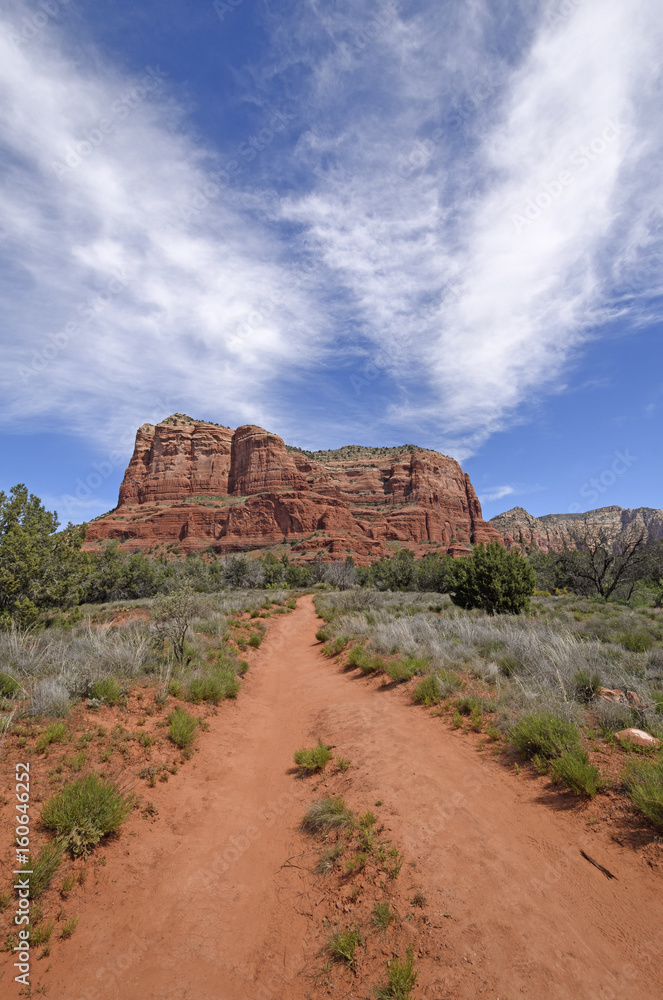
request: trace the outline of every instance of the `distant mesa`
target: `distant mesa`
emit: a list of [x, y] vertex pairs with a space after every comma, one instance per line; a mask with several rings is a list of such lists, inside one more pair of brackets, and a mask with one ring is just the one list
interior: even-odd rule
[[330, 451], [308, 452], [287, 446], [280, 437], [252, 424], [232, 429], [177, 413], [156, 425], [144, 424], [137, 432], [134, 452], [121, 485], [117, 509], [89, 524], [86, 547], [93, 550], [106, 540], [118, 540], [125, 549], [146, 551], [171, 547], [184, 554], [209, 549], [221, 554], [252, 551], [285, 544], [289, 558], [305, 564], [319, 558], [340, 560], [350, 555], [365, 563], [389, 554], [402, 545], [421, 555], [434, 550], [456, 556], [466, 554], [474, 542], [502, 541], [496, 526], [485, 522], [472, 484], [455, 459], [411, 444], [393, 448], [350, 446]]
[[607, 542], [614, 544], [628, 533], [644, 531], [644, 540], [651, 543], [663, 537], [663, 510], [648, 508], [625, 509], [618, 506], [609, 506], [584, 513], [552, 514], [536, 518], [521, 507], [516, 507], [491, 519], [489, 523], [501, 535], [507, 548], [535, 545], [544, 552], [558, 552], [564, 549], [576, 549], [581, 547], [587, 528], [599, 529]]

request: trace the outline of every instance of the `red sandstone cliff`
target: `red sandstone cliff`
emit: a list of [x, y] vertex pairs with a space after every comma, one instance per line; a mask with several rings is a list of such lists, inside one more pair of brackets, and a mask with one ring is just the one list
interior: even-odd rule
[[287, 542], [294, 556], [305, 563], [320, 553], [337, 559], [351, 553], [362, 562], [391, 552], [396, 542], [421, 554], [432, 549], [459, 555], [467, 552], [471, 542], [501, 540], [496, 530], [483, 520], [480, 505], [469, 479], [454, 459], [416, 446], [377, 449], [354, 447], [310, 454], [287, 448], [279, 437], [251, 424], [234, 430], [176, 414], [157, 425], [143, 425], [137, 432], [135, 450], [122, 482], [117, 510], [89, 524], [86, 547], [91, 549], [104, 540], [118, 539], [129, 549], [145, 549], [175, 543], [181, 553], [211, 548], [218, 552], [246, 551]]
[[599, 529], [606, 540], [614, 544], [628, 533], [644, 531], [646, 541], [653, 542], [663, 537], [663, 511], [650, 508], [624, 509], [618, 506], [609, 506], [584, 513], [556, 514], [534, 517], [521, 507], [516, 507], [491, 519], [490, 523], [501, 535], [507, 548], [518, 548], [536, 546], [543, 552], [581, 548], [588, 529]]

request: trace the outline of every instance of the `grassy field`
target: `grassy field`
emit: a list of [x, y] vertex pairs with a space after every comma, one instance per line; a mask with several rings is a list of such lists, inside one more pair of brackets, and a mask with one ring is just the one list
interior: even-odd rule
[[[610, 785], [628, 791], [634, 803], [658, 827], [663, 829], [663, 783], [655, 752], [615, 743], [614, 733], [634, 726], [663, 740], [663, 610], [643, 607], [636, 608], [566, 595], [534, 598], [530, 614], [489, 616], [480, 611], [462, 611], [442, 595], [355, 590], [317, 595], [316, 606], [325, 624], [317, 634], [328, 655], [342, 657], [365, 674], [382, 673], [385, 683], [411, 683], [413, 700], [448, 716], [454, 725], [481, 733], [518, 754], [538, 770], [579, 795], [591, 797]], [[598, 746], [613, 746], [625, 766], [633, 753], [648, 758], [639, 770], [630, 764], [609, 782], [592, 761], [591, 751]], [[601, 687], [615, 691], [611, 701], [601, 695]]]

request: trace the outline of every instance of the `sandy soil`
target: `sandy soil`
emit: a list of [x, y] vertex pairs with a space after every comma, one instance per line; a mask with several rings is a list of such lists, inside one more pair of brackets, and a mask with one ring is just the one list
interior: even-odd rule
[[[133, 817], [77, 898], [80, 923], [73, 937], [34, 967], [33, 981], [47, 988], [46, 996], [66, 1000], [299, 1000], [326, 995], [365, 998], [383, 976], [342, 974], [316, 980], [312, 973], [325, 963], [319, 952], [328, 931], [320, 921], [334, 903], [311, 869], [311, 841], [298, 828], [308, 804], [325, 794], [342, 794], [352, 809], [374, 808], [387, 835], [405, 856], [397, 903], [416, 886], [427, 895], [426, 913], [404, 925], [417, 946], [417, 998], [571, 1000], [661, 997], [663, 990], [661, 875], [626, 841], [618, 844], [606, 829], [589, 826], [582, 807], [560, 808], [568, 797], [542, 795], [542, 783], [510, 772], [462, 732], [409, 701], [406, 691], [349, 673], [320, 653], [314, 635], [320, 623], [308, 596], [292, 615], [273, 619], [236, 704], [224, 703], [191, 764], [149, 794], [160, 814], [149, 826]], [[293, 750], [314, 743], [318, 735], [353, 763], [347, 772], [300, 780], [292, 773]], [[581, 848], [616, 875], [611, 881], [581, 856]], [[351, 905], [341, 900], [339, 914], [352, 921]], [[382, 968], [391, 951], [382, 947]]]

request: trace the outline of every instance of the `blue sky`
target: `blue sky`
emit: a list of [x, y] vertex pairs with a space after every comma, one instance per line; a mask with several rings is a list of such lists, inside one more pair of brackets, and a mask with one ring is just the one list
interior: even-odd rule
[[256, 422], [306, 449], [362, 444], [417, 443], [456, 456], [470, 474], [488, 517], [519, 504], [537, 515], [609, 505], [661, 507], [661, 309], [663, 246], [659, 55], [663, 47], [663, 18], [656, 0], [559, 0], [368, 3], [358, 0], [234, 0], [213, 2], [98, 0], [9, 1], [0, 15], [0, 330], [2, 341], [0, 424], [0, 490], [23, 481], [66, 521], [81, 521], [113, 507], [137, 426], [179, 411], [232, 426]]

